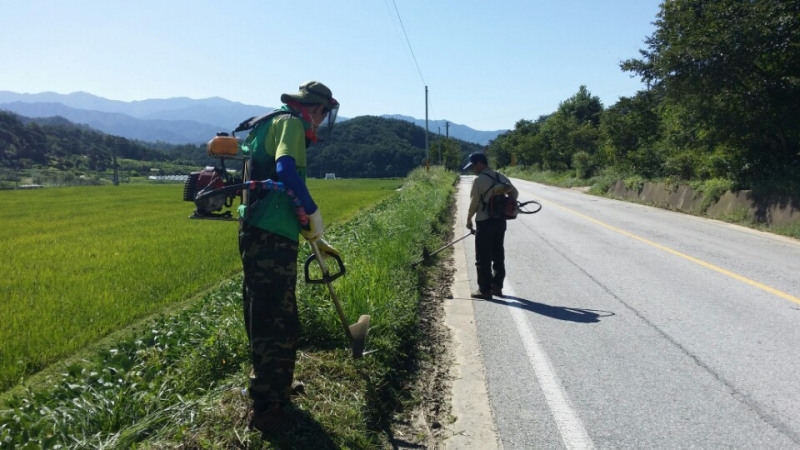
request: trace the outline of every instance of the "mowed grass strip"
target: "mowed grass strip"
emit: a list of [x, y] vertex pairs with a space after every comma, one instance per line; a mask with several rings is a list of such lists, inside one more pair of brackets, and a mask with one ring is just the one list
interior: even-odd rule
[[[233, 222], [188, 220], [194, 205], [182, 200], [182, 184], [107, 186], [0, 192], [0, 208], [4, 213], [0, 238], [0, 305], [0, 390], [5, 390], [27, 376], [94, 341], [145, 316], [156, 313], [225, 279], [240, 270], [237, 246], [237, 224]], [[322, 211], [327, 225], [347, 218], [390, 195], [402, 184], [402, 180], [309, 180], [309, 188]]]

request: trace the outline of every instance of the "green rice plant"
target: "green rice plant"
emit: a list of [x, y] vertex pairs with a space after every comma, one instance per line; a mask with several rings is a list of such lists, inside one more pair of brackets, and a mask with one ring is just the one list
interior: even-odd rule
[[[0, 207], [4, 212], [4, 231], [0, 236], [0, 272], [5, 274], [0, 280], [0, 346], [0, 390], [5, 390], [26, 376], [136, 320], [164, 309], [218, 283], [240, 270], [236, 222], [188, 220], [193, 204], [182, 201], [182, 185], [122, 185], [0, 192]], [[309, 180], [309, 187], [328, 224], [347, 219], [363, 208], [393, 194], [402, 182], [398, 180]]]

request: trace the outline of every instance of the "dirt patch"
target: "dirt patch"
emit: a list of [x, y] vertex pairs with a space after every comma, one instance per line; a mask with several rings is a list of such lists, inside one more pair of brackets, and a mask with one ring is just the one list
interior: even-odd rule
[[394, 437], [391, 442], [391, 449], [440, 449], [446, 426], [452, 422], [450, 401], [451, 391], [451, 380], [450, 371], [453, 361], [451, 347], [452, 337], [449, 329], [444, 322], [445, 313], [444, 302], [451, 297], [451, 289], [454, 273], [452, 257], [452, 250], [447, 249], [447, 254], [437, 260], [437, 264], [429, 268], [426, 287], [423, 292], [419, 310], [421, 339], [418, 348], [419, 357], [416, 377], [408, 388], [414, 400], [403, 414], [395, 420], [392, 430]]

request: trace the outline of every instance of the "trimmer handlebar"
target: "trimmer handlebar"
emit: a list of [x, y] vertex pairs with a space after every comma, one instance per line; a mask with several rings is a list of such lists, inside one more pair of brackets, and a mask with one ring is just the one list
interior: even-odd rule
[[[337, 262], [340, 269], [337, 273], [330, 274], [327, 266], [324, 262], [323, 257], [319, 258], [316, 253], [312, 253], [307, 259], [304, 266], [305, 282], [309, 284], [324, 284], [329, 283], [342, 276], [345, 274], [346, 270], [343, 262], [339, 255], [335, 254], [328, 254], [327, 256], [333, 257]], [[316, 260], [317, 260], [321, 267], [322, 274], [322, 278], [316, 279], [311, 279], [309, 270], [311, 263]], [[316, 245], [313, 249], [317, 249]]]

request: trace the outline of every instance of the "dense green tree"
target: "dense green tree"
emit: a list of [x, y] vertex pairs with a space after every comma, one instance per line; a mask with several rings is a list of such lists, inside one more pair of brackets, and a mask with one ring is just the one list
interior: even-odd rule
[[598, 126], [600, 121], [600, 117], [603, 111], [603, 105], [598, 96], [592, 96], [585, 85], [581, 85], [577, 93], [560, 104], [558, 111], [566, 117], [573, 117], [578, 125], [589, 124], [594, 126]]
[[430, 146], [432, 158], [438, 164], [442, 165], [448, 169], [458, 173], [465, 164], [465, 155], [462, 151], [461, 147], [455, 139], [447, 138], [440, 138], [433, 141]]
[[[661, 117], [659, 110], [662, 95], [655, 89], [638, 92], [634, 97], [624, 97], [604, 111], [600, 123], [600, 156], [599, 161], [601, 165], [613, 167], [623, 173], [639, 174], [647, 178], [664, 176], [664, 161], [666, 156], [658, 144], [662, 136]], [[655, 151], [659, 147], [662, 152]]]
[[535, 122], [521, 120], [516, 123], [514, 130], [501, 135], [490, 144], [489, 149], [490, 156], [500, 168], [511, 163], [511, 155], [515, 156], [519, 164], [530, 165], [546, 170], [564, 171], [573, 168], [573, 155], [578, 151], [588, 156], [581, 158], [583, 171], [595, 168], [599, 137], [599, 125], [603, 110], [603, 106], [598, 96], [592, 96], [585, 86], [580, 86], [577, 93], [560, 104], [558, 110], [553, 114], [539, 117]]
[[667, 146], [683, 150], [669, 156], [667, 167], [691, 166], [690, 177], [733, 177], [746, 185], [765, 178], [795, 178], [800, 172], [800, 123], [796, 120], [800, 113], [800, 3], [796, 0], [670, 0], [663, 3], [656, 22], [656, 30], [646, 41], [648, 48], [641, 51], [642, 58], [629, 60], [622, 64], [623, 69], [638, 74], [650, 86], [662, 88], [664, 92], [663, 116]]

